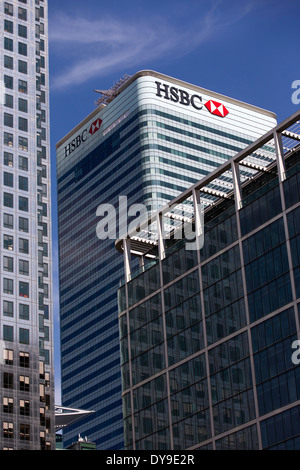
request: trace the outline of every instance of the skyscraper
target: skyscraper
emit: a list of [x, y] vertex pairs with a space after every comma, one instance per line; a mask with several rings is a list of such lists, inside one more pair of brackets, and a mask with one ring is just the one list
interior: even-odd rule
[[0, 418], [0, 449], [23, 449], [34, 450], [55, 449], [54, 428], [54, 377], [53, 370], [51, 233], [50, 166], [48, 45], [48, 21], [47, 0], [11, 0], [0, 4], [0, 40], [1, 60], [0, 68], [1, 102], [0, 132], [1, 164], [1, 263], [0, 372]]
[[[124, 255], [127, 278], [119, 291], [125, 449], [130, 450], [230, 449], [235, 450], [272, 449], [300, 450], [300, 356], [299, 352], [300, 274], [300, 150], [299, 111], [173, 200], [156, 214], [157, 226], [170, 224], [172, 217], [181, 221], [165, 239], [160, 235], [164, 230], [156, 230], [152, 246], [148, 243], [146, 224], [139, 238], [129, 232], [115, 244]], [[218, 194], [204, 212], [204, 225], [198, 215], [198, 200], [205, 196], [205, 190], [221, 176], [232, 173], [233, 186], [226, 193]], [[253, 152], [259, 150], [261, 155], [273, 148], [274, 158], [267, 167], [258, 169], [256, 175], [242, 184], [239, 173]], [[127, 271], [129, 253], [144, 258], [150, 257], [151, 263], [142, 262], [143, 269]], [[182, 207], [192, 198], [190, 218], [180, 218]], [[190, 232], [199, 233], [198, 247], [190, 241]]]
[[[58, 211], [59, 237], [62, 390], [62, 405], [95, 411], [92, 415], [66, 430], [63, 440], [66, 446], [71, 444], [79, 433], [96, 443], [98, 449], [121, 449], [124, 445], [120, 365], [117, 293], [120, 280], [123, 276], [123, 262], [114, 247], [113, 232], [118, 233], [131, 204], [142, 203], [151, 210], [157, 209], [251, 143], [275, 125], [276, 119], [273, 113], [152, 71], [142, 71], [129, 78], [121, 86], [103, 93], [106, 98], [97, 108], [57, 144]], [[112, 206], [116, 209], [117, 219], [122, 221], [111, 228], [111, 238], [102, 239], [99, 233], [106, 209]], [[244, 179], [252, 174], [255, 166], [273, 157], [258, 154], [252, 156], [241, 173]], [[207, 190], [207, 205], [216, 191], [226, 191], [230, 184], [230, 179], [226, 174]]]

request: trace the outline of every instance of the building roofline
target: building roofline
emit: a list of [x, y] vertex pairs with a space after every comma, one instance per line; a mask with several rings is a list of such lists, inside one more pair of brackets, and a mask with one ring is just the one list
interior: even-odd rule
[[105, 105], [100, 105], [94, 110], [84, 119], [76, 126], [63, 137], [56, 145], [56, 149], [58, 149], [60, 147], [73, 135], [83, 126], [95, 116], [99, 111], [105, 107]]
[[[123, 92], [135, 81], [139, 78], [149, 76], [174, 83], [174, 85], [182, 86], [190, 89], [198, 93], [202, 93], [207, 94], [219, 100], [225, 100], [230, 103], [234, 104], [270, 117], [276, 119], [278, 118], [275, 113], [230, 97], [189, 83], [152, 70], [141, 70], [136, 73], [121, 86], [116, 93], [116, 97]], [[101, 105], [94, 110], [82, 121], [60, 140], [56, 145], [56, 150], [60, 147], [84, 125], [96, 115], [99, 111], [105, 107], [105, 105]]]
[[273, 118], [278, 119], [275, 113], [271, 111], [250, 104], [227, 96], [220, 93], [209, 90], [173, 77], [155, 71], [149, 70], [141, 70], [135, 74], [129, 79], [119, 88], [118, 93], [119, 94], [121, 93], [137, 79], [146, 76], [150, 76], [171, 82], [177, 85], [183, 86], [189, 88], [194, 91], [199, 92], [210, 95], [216, 98], [226, 100], [230, 103], [239, 105], [251, 110], [251, 109], [255, 111]]

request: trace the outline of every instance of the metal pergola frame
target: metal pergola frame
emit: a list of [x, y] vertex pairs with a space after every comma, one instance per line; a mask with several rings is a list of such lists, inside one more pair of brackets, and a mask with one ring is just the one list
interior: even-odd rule
[[[165, 255], [165, 237], [166, 233], [164, 219], [173, 219], [182, 224], [194, 222], [196, 234], [200, 236], [203, 232], [203, 215], [201, 211], [201, 195], [212, 195], [211, 203], [207, 203], [207, 211], [221, 200], [228, 199], [234, 200], [236, 209], [240, 210], [242, 206], [242, 188], [259, 176], [264, 172], [276, 171], [280, 184], [286, 179], [285, 159], [300, 146], [300, 109], [282, 122], [206, 176], [176, 197], [138, 226], [134, 232], [129, 232], [123, 237], [116, 240], [115, 245], [117, 250], [124, 255], [125, 282], [130, 281], [131, 267], [131, 255], [138, 256], [142, 259], [146, 257], [153, 258], [149, 253], [153, 247], [157, 247], [159, 259], [163, 259]], [[212, 189], [210, 185], [226, 173], [231, 174], [232, 181], [223, 192]], [[255, 159], [255, 155], [267, 155], [265, 166], [261, 160], [258, 165], [249, 159]], [[241, 167], [249, 168], [254, 171], [251, 177], [241, 176]], [[188, 206], [190, 214], [188, 218], [180, 216], [180, 212], [183, 208], [187, 210]], [[269, 151], [262, 149], [268, 143]], [[179, 207], [178, 214], [173, 210]], [[273, 158], [271, 150], [273, 150]]]

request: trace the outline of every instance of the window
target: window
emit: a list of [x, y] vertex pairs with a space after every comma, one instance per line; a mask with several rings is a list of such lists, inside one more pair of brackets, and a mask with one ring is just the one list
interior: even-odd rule
[[29, 391], [29, 386], [30, 384], [29, 377], [27, 376], [20, 375], [19, 380], [19, 386], [21, 391]]
[[4, 213], [3, 224], [4, 227], [6, 228], [13, 229], [13, 216], [12, 214], [8, 214]]
[[13, 77], [5, 75], [4, 76], [4, 84], [5, 88], [12, 89], [13, 89]]
[[3, 302], [3, 315], [9, 317], [13, 317], [14, 310], [14, 306], [13, 302], [5, 300]]
[[48, 275], [48, 270], [49, 272], [48, 268], [48, 264], [46, 263], [44, 263], [43, 267], [43, 271], [44, 277], [46, 277], [47, 279]]
[[13, 5], [7, 2], [4, 2], [4, 13], [8, 15], [13, 16]]
[[3, 236], [3, 248], [8, 250], [13, 251], [13, 237], [5, 234]]
[[3, 205], [6, 207], [13, 208], [13, 194], [8, 193], [4, 193], [3, 198]]
[[23, 416], [30, 416], [30, 402], [27, 400], [20, 399], [20, 415]]
[[21, 239], [20, 237], [19, 242], [19, 251], [20, 253], [29, 254], [29, 241], [26, 239]]
[[19, 150], [26, 151], [28, 151], [28, 139], [24, 137], [20, 136], [19, 137], [19, 144], [18, 146]]
[[9, 69], [13, 70], [13, 58], [5, 55], [4, 58], [4, 67]]
[[20, 55], [27, 56], [27, 44], [19, 42], [18, 45], [18, 52]]
[[9, 167], [13, 167], [13, 154], [6, 152], [4, 152], [4, 165]]
[[27, 177], [19, 176], [19, 189], [24, 191], [28, 191], [28, 179]]
[[12, 439], [13, 439], [14, 435], [14, 426], [12, 422], [8, 422], [4, 421], [3, 424], [3, 438]]
[[19, 295], [20, 297], [29, 298], [29, 283], [21, 281], [19, 281]]
[[19, 274], [28, 276], [29, 274], [29, 262], [25, 260], [19, 260]]
[[19, 357], [19, 363], [20, 367], [22, 367], [29, 368], [30, 362], [30, 357], [29, 353], [24, 352], [20, 352]]
[[5, 19], [4, 22], [4, 31], [9, 33], [13, 34], [13, 22], [10, 21]]
[[19, 24], [18, 27], [18, 34], [20, 37], [27, 38], [27, 27], [21, 24]]
[[29, 329], [19, 328], [19, 342], [22, 344], [29, 344]]
[[8, 413], [12, 414], [13, 412], [13, 398], [7, 397], [3, 397], [3, 411], [4, 413]]
[[6, 341], [13, 341], [13, 326], [3, 325], [3, 339]]
[[27, 10], [20, 7], [18, 9], [18, 17], [20, 20], [27, 21]]
[[5, 256], [3, 258], [3, 267], [4, 271], [9, 272], [13, 272], [13, 258]]
[[19, 117], [19, 130], [24, 132], [28, 132], [28, 120], [25, 118]]
[[5, 126], [13, 128], [13, 115], [6, 113], [4, 113], [4, 124]]
[[13, 109], [14, 106], [13, 101], [13, 96], [11, 95], [5, 94], [4, 98], [5, 98], [4, 104], [6, 108], [7, 107]]
[[28, 104], [27, 100], [20, 98], [18, 100], [18, 105], [19, 111], [26, 113], [28, 112]]
[[3, 353], [4, 364], [9, 365], [13, 365], [14, 355], [14, 354], [13, 350], [7, 349], [5, 349], [4, 348]]
[[19, 231], [27, 233], [29, 232], [29, 225], [28, 220], [27, 218], [19, 217]]
[[27, 62], [25, 62], [21, 60], [19, 60], [18, 63], [18, 69], [19, 73], [27, 74]]
[[4, 145], [8, 146], [9, 147], [13, 147], [13, 135], [9, 133], [5, 132], [4, 133]]
[[13, 187], [13, 174], [6, 172], [4, 172], [3, 178], [4, 182], [3, 180], [4, 185], [9, 187]]
[[20, 80], [19, 78], [18, 85], [18, 91], [22, 93], [27, 94], [28, 89], [27, 82], [28, 81]]
[[21, 440], [29, 441], [30, 439], [30, 425], [28, 424], [20, 423], [20, 440], [23, 441]]
[[42, 203], [43, 208], [42, 211], [43, 211], [42, 214], [44, 217], [47, 217], [47, 205], [46, 203]]
[[4, 372], [3, 375], [3, 387], [7, 389], [13, 389], [13, 375], [12, 373]]
[[18, 162], [19, 162], [18, 168], [21, 170], [26, 171], [28, 171], [28, 159], [27, 157], [19, 156]]
[[9, 51], [12, 52], [13, 52], [13, 40], [9, 38], [4, 37], [4, 49]]
[[23, 304], [19, 304], [19, 318], [23, 320], [29, 320], [29, 305]]
[[11, 295], [13, 295], [13, 281], [12, 279], [4, 278], [3, 281], [3, 293]]
[[20, 196], [19, 197], [19, 210], [22, 211], [28, 212], [28, 198]]

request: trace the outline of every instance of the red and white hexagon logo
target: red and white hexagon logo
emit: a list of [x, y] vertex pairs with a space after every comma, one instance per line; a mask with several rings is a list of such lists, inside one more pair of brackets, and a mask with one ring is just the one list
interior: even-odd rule
[[226, 107], [222, 104], [218, 102], [211, 100], [209, 100], [205, 105], [209, 112], [212, 114], [222, 117], [224, 117], [229, 114], [229, 112]]
[[91, 126], [91, 127], [89, 131], [90, 134], [93, 135], [100, 129], [102, 122], [102, 120], [98, 118]]

